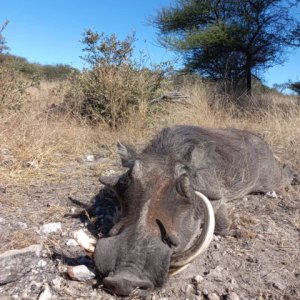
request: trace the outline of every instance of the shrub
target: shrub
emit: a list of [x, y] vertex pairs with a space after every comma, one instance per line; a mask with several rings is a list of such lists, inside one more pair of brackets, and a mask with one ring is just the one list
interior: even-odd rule
[[23, 104], [26, 99], [27, 93], [27, 89], [30, 87], [35, 86], [39, 83], [35, 79], [29, 80], [22, 77], [19, 72], [10, 67], [3, 63], [0, 66], [0, 114], [6, 111], [17, 110], [21, 109]]
[[91, 30], [86, 30], [82, 41], [85, 46], [83, 50], [86, 55], [82, 57], [87, 64], [87, 67], [81, 74], [73, 76], [70, 80], [70, 88], [65, 97], [65, 103], [74, 109], [79, 109], [80, 113], [85, 116], [94, 121], [103, 121], [114, 127], [118, 126], [129, 117], [132, 111], [139, 111], [144, 115], [147, 110], [147, 103], [156, 96], [164, 81], [164, 76], [167, 71], [167, 65], [145, 67], [146, 61], [142, 56], [139, 62], [133, 59], [133, 44], [135, 40], [134, 35], [129, 35], [124, 41], [119, 41], [115, 35], [107, 36], [100, 34]]

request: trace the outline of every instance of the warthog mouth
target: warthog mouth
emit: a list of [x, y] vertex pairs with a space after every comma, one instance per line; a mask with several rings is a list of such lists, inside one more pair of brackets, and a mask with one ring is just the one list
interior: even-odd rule
[[104, 286], [114, 293], [121, 296], [126, 296], [130, 294], [135, 291], [138, 295], [142, 295], [147, 291], [154, 288], [154, 286], [151, 282], [151, 281], [146, 279], [142, 279], [135, 275], [128, 272], [122, 272], [115, 275], [104, 278], [103, 282]]

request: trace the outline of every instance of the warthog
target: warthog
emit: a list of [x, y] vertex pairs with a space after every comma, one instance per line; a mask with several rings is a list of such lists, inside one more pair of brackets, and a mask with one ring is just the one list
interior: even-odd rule
[[[115, 191], [118, 196], [122, 209], [122, 215], [119, 221], [110, 231], [110, 237], [98, 240], [94, 256], [96, 268], [103, 277], [103, 284], [113, 292], [120, 295], [128, 295], [134, 290], [140, 292], [162, 286], [170, 273], [175, 273], [184, 268], [208, 247], [215, 227], [215, 233], [225, 235], [230, 225], [226, 208], [226, 201], [239, 198], [253, 192], [266, 192], [278, 189], [296, 176], [288, 167], [283, 168], [275, 158], [266, 143], [258, 136], [250, 132], [233, 129], [208, 129], [191, 126], [177, 126], [163, 129], [139, 155], [130, 147], [118, 143], [118, 150], [123, 166], [129, 169], [123, 176], [99, 178], [101, 182]], [[201, 231], [201, 217], [204, 213], [204, 224]]]

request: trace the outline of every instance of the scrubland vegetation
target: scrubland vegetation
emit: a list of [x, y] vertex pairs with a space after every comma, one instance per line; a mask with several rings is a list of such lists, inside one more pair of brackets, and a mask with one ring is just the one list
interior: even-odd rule
[[[281, 159], [300, 167], [300, 117], [299, 98], [273, 92], [254, 94], [248, 101], [247, 107], [243, 109], [235, 104], [227, 97], [216, 93], [214, 87], [200, 80], [190, 83], [188, 78], [177, 85], [169, 78], [163, 79], [160, 87], [155, 90], [156, 95], [161, 95], [168, 91], [177, 90], [191, 98], [185, 103], [159, 102], [150, 105], [149, 101], [154, 97], [151, 86], [147, 85], [146, 71], [133, 72], [127, 83], [121, 75], [124, 69], [116, 70], [112, 67], [107, 69], [80, 73], [79, 78], [58, 82], [43, 81], [37, 86], [32, 86], [31, 82], [2, 68], [1, 73], [1, 101], [0, 132], [1, 148], [8, 148], [13, 157], [12, 162], [1, 162], [1, 177], [11, 180], [24, 180], [44, 174], [46, 169], [55, 176], [55, 168], [68, 161], [74, 160], [83, 155], [90, 153], [96, 153], [101, 145], [105, 145], [114, 153], [116, 140], [119, 139], [126, 142], [140, 145], [146, 142], [158, 129], [175, 124], [191, 124], [210, 127], [232, 127], [250, 130], [264, 136]], [[99, 113], [99, 107], [90, 105], [88, 117], [81, 111], [84, 100], [84, 88], [94, 89], [97, 99], [106, 99], [105, 109], [110, 110], [110, 114], [105, 111], [103, 115]], [[130, 102], [128, 94], [138, 91], [136, 101]], [[98, 115], [100, 119], [90, 119], [91, 113]], [[36, 164], [36, 168], [30, 167], [33, 160]]]
[[[8, 149], [11, 156], [9, 160], [1, 159], [1, 180], [25, 180], [50, 172], [55, 179], [55, 168], [89, 153], [97, 154], [99, 148], [106, 146], [114, 156], [116, 139], [139, 145], [146, 143], [160, 128], [177, 124], [191, 124], [209, 127], [232, 127], [250, 130], [264, 136], [280, 159], [300, 167], [300, 112], [299, 99], [295, 96], [286, 96], [273, 90], [268, 89], [259, 84], [252, 96], [241, 95], [238, 99], [231, 95], [218, 92], [217, 85], [204, 80], [197, 76], [181, 75], [172, 72], [169, 64], [154, 66], [145, 65], [143, 58], [138, 62], [132, 58], [134, 36], [129, 36], [125, 41], [120, 41], [114, 36], [105, 36], [89, 30], [85, 34], [83, 41], [85, 45], [85, 59], [89, 67], [81, 72], [63, 68], [69, 70], [68, 76], [64, 73], [65, 80], [61, 80], [61, 75], [54, 75], [62, 71], [60, 66], [53, 67], [53, 76], [47, 80], [36, 70], [25, 74], [20, 66], [25, 61], [21, 59], [4, 59], [0, 65], [0, 137], [2, 149]], [[159, 101], [150, 101], [171, 91], [178, 91], [189, 98], [185, 102]], [[27, 69], [33, 68], [27, 61]]]

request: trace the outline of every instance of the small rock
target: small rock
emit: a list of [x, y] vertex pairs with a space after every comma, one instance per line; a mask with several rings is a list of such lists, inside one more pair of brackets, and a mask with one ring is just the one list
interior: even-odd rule
[[218, 266], [214, 269], [210, 270], [210, 273], [209, 274], [216, 279], [220, 279], [218, 280], [222, 279], [222, 272], [223, 268], [219, 266]]
[[270, 198], [278, 198], [278, 197], [275, 191], [269, 191], [271, 192], [267, 192], [265, 195]]
[[192, 279], [197, 283], [199, 283], [203, 281], [203, 277], [201, 275], [197, 275]]
[[27, 291], [23, 291], [21, 295], [20, 296], [21, 299], [28, 299], [28, 296]]
[[40, 227], [40, 234], [44, 234], [47, 235], [53, 233], [55, 233], [62, 230], [62, 227], [61, 222], [56, 222], [58, 223], [51, 223], [45, 224]]
[[39, 296], [38, 300], [51, 300], [52, 296], [51, 291], [48, 285], [47, 286], [46, 284], [44, 289]]
[[67, 269], [67, 272], [70, 277], [75, 280], [82, 281], [84, 281], [92, 279], [95, 277], [95, 274], [88, 269], [85, 265], [81, 265], [73, 267], [69, 266]]
[[87, 162], [94, 162], [95, 160], [95, 156], [93, 155], [86, 155], [85, 159], [86, 159]]
[[190, 298], [194, 290], [193, 286], [190, 284], [188, 284], [185, 289], [185, 294], [187, 298]]
[[264, 236], [261, 234], [257, 234], [256, 238], [257, 236], [257, 239], [261, 240], [264, 240]]
[[32, 281], [31, 283], [30, 281], [29, 287], [29, 291], [32, 293], [38, 293], [40, 291], [41, 287], [42, 284], [38, 282], [34, 281]]
[[72, 207], [71, 209], [71, 213], [74, 214], [76, 213], [77, 209], [76, 207]]
[[215, 235], [213, 237], [213, 241], [221, 241], [221, 236]]
[[56, 278], [51, 281], [51, 283], [52, 287], [56, 290], [60, 290], [62, 285], [63, 279], [59, 277]]
[[16, 281], [21, 277], [27, 274], [37, 265], [41, 250], [41, 245], [32, 245], [22, 249], [14, 250], [10, 250], [0, 254], [0, 285]]
[[215, 244], [214, 247], [216, 250], [220, 249], [220, 245], [219, 244]]
[[3, 155], [9, 155], [10, 153], [10, 151], [8, 149], [4, 148], [0, 148], [0, 154]]
[[270, 273], [268, 276], [268, 281], [270, 285], [279, 290], [284, 290], [286, 288], [286, 284], [284, 279], [279, 275], [281, 274], [275, 273]]
[[38, 162], [35, 160], [31, 160], [33, 161], [28, 161], [26, 164], [27, 167], [36, 169], [40, 166], [38, 166]]
[[15, 161], [15, 160], [12, 156], [8, 155], [9, 156], [5, 156], [4, 159], [1, 159], [0, 164], [1, 165], [7, 167], [12, 166]]
[[207, 289], [203, 289], [202, 294], [205, 296], [207, 296], [209, 292], [208, 291]]
[[235, 293], [234, 292], [230, 292], [227, 296], [227, 298], [225, 299], [230, 300], [240, 300], [239, 296]]
[[250, 256], [246, 258], [247, 261], [253, 263], [258, 263], [258, 258]]
[[1, 184], [0, 185], [0, 193], [6, 193], [6, 186], [5, 186]]
[[210, 300], [220, 300], [220, 297], [215, 293], [210, 293], [212, 294], [208, 294], [207, 299]]
[[78, 242], [77, 244], [76, 240], [72, 239], [68, 239], [70, 240], [67, 240], [66, 245], [69, 246], [78, 246]]
[[27, 224], [23, 222], [16, 222], [15, 224], [14, 222], [14, 227], [22, 229], [24, 229], [28, 228]]
[[40, 260], [37, 265], [38, 267], [42, 267], [42, 268], [46, 266], [47, 264], [48, 263], [44, 260]]
[[231, 284], [235, 286], [237, 285], [237, 282], [233, 277], [230, 281]]
[[283, 283], [279, 281], [278, 282], [274, 282], [273, 284], [274, 288], [281, 290], [284, 290], [286, 287], [287, 286]]

